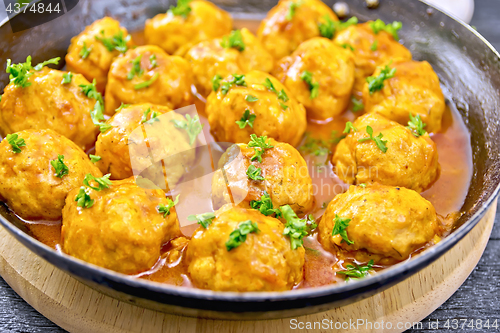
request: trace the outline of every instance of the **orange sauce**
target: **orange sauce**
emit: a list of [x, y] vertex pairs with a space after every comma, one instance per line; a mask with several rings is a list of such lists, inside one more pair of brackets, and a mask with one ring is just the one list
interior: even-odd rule
[[[472, 175], [472, 149], [470, 143], [470, 135], [457, 110], [451, 105], [445, 112], [442, 132], [432, 136], [438, 148], [441, 171], [440, 177], [431, 188], [421, 194], [434, 205], [441, 220], [450, 220], [445, 217], [458, 215], [467, 193]], [[336, 195], [345, 191], [348, 187], [334, 174], [330, 160], [336, 144], [330, 140], [341, 135], [347, 121], [352, 121], [361, 114], [349, 110], [338, 118], [323, 122], [309, 122], [306, 135], [299, 149], [308, 163], [310, 174], [312, 178], [316, 202], [316, 206], [311, 213], [318, 221], [324, 211], [325, 205]], [[334, 273], [342, 263], [356, 261], [352, 258], [341, 259], [323, 249], [317, 240], [317, 233], [304, 238], [304, 246], [306, 250], [304, 273], [304, 281], [296, 288], [305, 288], [341, 282], [345, 279]], [[189, 280], [184, 256], [186, 243], [164, 245], [161, 257], [152, 269], [136, 276], [136, 277], [174, 285], [192, 286]], [[55, 249], [60, 248], [61, 224], [44, 224], [30, 222], [25, 224], [36, 239]], [[303, 148], [309, 138], [326, 142], [329, 150], [317, 156]], [[196, 105], [207, 142], [214, 142], [204, 110], [203, 100], [197, 100]], [[234, 24], [238, 29], [244, 26], [255, 32], [258, 24], [254, 21], [238, 21]], [[138, 45], [144, 44], [144, 37], [141, 31], [131, 34]], [[182, 229], [187, 238], [193, 233], [195, 224]], [[448, 223], [446, 228], [451, 229], [453, 223]], [[387, 266], [377, 266], [377, 270]]]

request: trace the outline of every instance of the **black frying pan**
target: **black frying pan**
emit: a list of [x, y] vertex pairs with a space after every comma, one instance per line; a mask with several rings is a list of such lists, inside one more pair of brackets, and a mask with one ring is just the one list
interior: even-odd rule
[[[132, 278], [91, 265], [66, 255], [62, 255], [32, 238], [20, 221], [10, 214], [4, 205], [0, 205], [0, 223], [20, 241], [34, 252], [93, 288], [124, 301], [155, 309], [184, 315], [226, 319], [265, 319], [308, 314], [351, 303], [379, 292], [405, 279], [431, 263], [452, 247], [477, 224], [498, 194], [500, 179], [500, 133], [499, 129], [500, 109], [500, 72], [499, 55], [488, 42], [469, 26], [457, 21], [417, 0], [381, 0], [377, 10], [367, 9], [363, 0], [350, 0], [351, 15], [355, 15], [362, 21], [379, 18], [385, 21], [403, 21], [403, 27], [400, 36], [416, 60], [428, 60], [438, 74], [445, 89], [450, 91], [453, 97], [447, 102], [455, 104], [471, 134], [471, 143], [473, 150], [473, 178], [462, 210], [464, 214], [458, 221], [459, 228], [441, 242], [408, 262], [394, 266], [372, 277], [353, 283], [287, 292], [261, 293], [225, 293], [163, 285]], [[109, 0], [80, 0], [79, 4], [66, 14], [54, 20], [34, 28], [13, 34], [8, 24], [0, 27], [0, 63], [4, 64], [7, 58], [12, 58], [14, 63], [24, 61], [27, 55], [32, 55], [34, 64], [59, 55], [63, 60], [71, 38], [83, 30], [85, 26], [107, 14], [116, 18], [131, 31], [142, 29], [145, 19], [168, 9], [170, 3], [166, 0], [154, 1], [130, 0], [113, 1]], [[238, 0], [233, 1], [219, 0], [218, 5], [231, 12], [237, 18], [250, 18], [261, 19], [275, 3], [274, 1]], [[0, 76], [1, 89], [8, 83], [7, 75], [3, 72]], [[333, 5], [333, 0], [326, 0], [327, 5]]]

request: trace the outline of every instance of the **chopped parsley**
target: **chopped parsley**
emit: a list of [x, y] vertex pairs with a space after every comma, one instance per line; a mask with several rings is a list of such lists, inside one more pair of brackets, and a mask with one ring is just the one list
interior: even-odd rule
[[331, 39], [335, 36], [336, 32], [342, 31], [350, 26], [358, 23], [357, 17], [352, 17], [345, 22], [337, 21], [333, 21], [327, 14], [322, 19], [326, 22], [321, 22], [317, 25], [321, 36], [326, 38]]
[[275, 147], [268, 142], [267, 141], [267, 136], [264, 136], [258, 137], [254, 134], [250, 134], [251, 139], [249, 143], [248, 142], [248, 147], [252, 147], [254, 150], [255, 154], [252, 156], [251, 161], [258, 160], [260, 164], [261, 162], [262, 164], [262, 156], [265, 152], [266, 149], [270, 149]]
[[141, 61], [142, 55], [139, 55], [134, 59], [130, 61], [132, 63], [132, 67], [130, 71], [127, 75], [127, 80], [132, 80], [135, 76], [139, 77], [142, 76], [142, 75], [144, 71], [145, 70], [141, 69]]
[[50, 162], [55, 171], [55, 176], [59, 178], [61, 178], [69, 173], [69, 169], [64, 163], [64, 155], [58, 154], [58, 156], [56, 160], [53, 160]]
[[228, 241], [225, 243], [227, 251], [229, 251], [239, 246], [246, 241], [247, 235], [251, 233], [257, 233], [260, 231], [258, 227], [257, 223], [250, 221], [252, 220], [248, 220], [242, 222], [238, 224], [238, 226], [235, 230], [230, 233]]
[[121, 107], [119, 107], [114, 111], [117, 112], [118, 112], [125, 108], [131, 107], [130, 106], [130, 104], [125, 104], [122, 102], [120, 106]]
[[393, 36], [393, 37], [396, 41], [399, 40], [398, 32], [402, 27], [402, 23], [397, 21], [395, 21], [389, 24], [387, 24], [380, 19], [375, 20], [377, 21], [371, 22], [370, 21], [369, 25], [375, 34], [377, 34], [381, 31], [385, 31]]
[[189, 4], [192, 0], [178, 0], [177, 5], [178, 6], [171, 6], [169, 10], [167, 11], [169, 12], [176, 16], [182, 16], [185, 20], [192, 10]]
[[171, 120], [175, 127], [179, 129], [182, 129], [186, 131], [189, 137], [190, 143], [190, 145], [193, 145], [198, 135], [202, 132], [203, 126], [200, 122], [199, 119], [198, 114], [193, 117], [192, 117], [188, 114], [185, 115], [186, 120], [177, 120], [175, 119]]
[[258, 98], [252, 95], [247, 95], [245, 98], [246, 101], [249, 102], [254, 102], [258, 100]]
[[211, 83], [212, 81], [212, 87], [213, 91], [217, 91], [220, 87], [220, 83], [222, 79], [222, 77], [218, 74], [217, 74], [212, 78]]
[[266, 179], [262, 176], [262, 169], [260, 168], [255, 167], [254, 165], [250, 164], [246, 172], [247, 175], [249, 179], [257, 181], [261, 181]]
[[131, 36], [129, 35], [128, 34], [125, 38], [123, 35], [123, 31], [120, 30], [118, 33], [109, 38], [105, 37], [104, 33], [104, 29], [100, 31], [101, 36], [95, 36], [95, 39], [100, 42], [106, 47], [109, 52], [111, 52], [115, 50], [119, 51], [121, 53], [125, 53], [128, 49], [127, 43], [131, 40]]
[[293, 1], [289, 3], [286, 15], [285, 14], [285, 19], [290, 22], [295, 15], [296, 11], [296, 9], [302, 5], [302, 0], [296, 0], [298, 1]]
[[[109, 178], [111, 174], [107, 174], [102, 177], [94, 177], [91, 173], [87, 174], [86, 175], [83, 181], [84, 185], [96, 191], [100, 191], [104, 189], [109, 188], [112, 184]], [[97, 183], [97, 187], [90, 184], [91, 181]]]
[[216, 213], [210, 212], [206, 213], [193, 215], [190, 215], [186, 218], [190, 221], [195, 221], [206, 229], [207, 229], [209, 225], [213, 222], [214, 217], [215, 219], [215, 214]]
[[355, 49], [351, 44], [347, 43], [342, 43], [344, 44], [340, 44], [341, 47], [345, 49], [349, 48], [351, 51], [355, 51]]
[[372, 269], [374, 262], [375, 261], [371, 260], [365, 266], [353, 265], [349, 265], [351, 264], [346, 265], [346, 270], [337, 272], [337, 274], [341, 274], [346, 276], [351, 280], [358, 280], [365, 277], [369, 275], [369, 271]]
[[352, 129], [355, 133], [356, 132], [358, 131], [356, 127], [355, 127], [349, 120], [346, 124], [345, 128], [343, 132], [345, 134], [349, 134], [351, 131]]
[[250, 207], [257, 210], [264, 215], [267, 216], [274, 214], [277, 217], [283, 216], [279, 208], [273, 208], [273, 204], [271, 199], [268, 193], [264, 192], [265, 193], [261, 196], [260, 200], [254, 200], [250, 201]]
[[[148, 108], [143, 114], [141, 118], [141, 124], [147, 123], [148, 124], [153, 124], [153, 122], [158, 121], [160, 120], [158, 119], [157, 118], [158, 114], [155, 110], [151, 113], [151, 108]], [[151, 115], [149, 121], [147, 118], [150, 113], [152, 114]]]
[[310, 154], [317, 156], [323, 156], [328, 155], [330, 151], [329, 144], [324, 140], [312, 138], [310, 135], [310, 133], [306, 133], [306, 139], [304, 143], [299, 149], [305, 153]]
[[224, 36], [221, 41], [220, 44], [223, 48], [234, 48], [238, 50], [239, 51], [244, 51], [245, 49], [245, 44], [240, 30], [233, 30], [228, 36]]
[[[264, 83], [263, 84], [268, 90], [276, 94], [277, 94], [279, 100], [281, 100], [286, 103], [289, 99], [289, 98], [283, 88], [280, 92], [278, 92], [271, 80], [268, 78], [266, 78]], [[279, 102], [282, 109], [286, 110], [288, 107], [288, 106], [280, 102]]]
[[410, 120], [408, 124], [407, 128], [411, 130], [414, 136], [418, 137], [424, 135], [425, 135], [426, 131], [425, 132], [424, 127], [426, 127], [426, 124], [422, 122], [421, 117], [418, 113], [414, 118], [410, 111], [409, 116]]
[[157, 59], [155, 54], [152, 54], [149, 58], [150, 63], [151, 67], [152, 68], [156, 68], [158, 66]]
[[310, 99], [313, 99], [317, 97], [319, 93], [319, 83], [317, 82], [313, 82], [313, 74], [310, 72], [306, 70], [301, 73], [300, 78], [307, 84], [310, 91]]
[[93, 46], [92, 46], [88, 48], [85, 41], [83, 42], [83, 46], [80, 52], [79, 53], [80, 58], [82, 59], [86, 59], [90, 54], [93, 49]]
[[280, 207], [283, 217], [286, 221], [284, 230], [283, 235], [288, 236], [290, 239], [291, 248], [294, 250], [299, 247], [303, 246], [303, 237], [308, 235], [307, 228], [307, 219], [299, 219], [296, 214], [289, 205], [285, 205]]
[[256, 118], [256, 115], [254, 114], [250, 114], [250, 112], [247, 108], [244, 113], [240, 120], [236, 121], [236, 123], [239, 127], [241, 129], [245, 128], [247, 125], [253, 128], [253, 125]]
[[103, 133], [112, 128], [112, 125], [105, 123], [105, 120], [102, 109], [102, 105], [100, 101], [98, 100], [97, 100], [94, 106], [93, 110], [90, 111], [90, 115], [94, 125], [98, 126], [101, 133]]
[[371, 52], [372, 51], [376, 51], [378, 48], [378, 40], [375, 40], [370, 47]]
[[362, 183], [358, 185], [362, 188], [366, 188], [367, 184], [366, 186], [366, 183]]
[[394, 77], [396, 72], [396, 68], [392, 68], [392, 70], [387, 64], [381, 71], [379, 75], [377, 76], [372, 76], [365, 78], [368, 83], [368, 87], [370, 95], [371, 95], [375, 92], [380, 90], [384, 88], [384, 81], [386, 80]]
[[366, 131], [370, 137], [359, 139], [358, 142], [364, 142], [369, 140], [373, 140], [376, 144], [379, 149], [384, 153], [386, 153], [388, 149], [386, 145], [387, 141], [388, 140], [382, 140], [383, 134], [379, 132], [379, 136], [373, 137], [373, 130], [371, 126], [366, 126]]
[[65, 73], [62, 75], [63, 79], [61, 83], [62, 84], [67, 84], [71, 83], [73, 75], [71, 72], [67, 72], [69, 73]]
[[88, 98], [95, 99], [102, 104], [100, 105], [103, 106], [104, 104], [101, 93], [98, 92], [96, 86], [96, 79], [94, 79], [92, 83], [88, 85], [84, 85], [84, 84], [78, 86], [81, 88], [81, 92], [85, 94]]
[[76, 201], [78, 207], [86, 208], [90, 208], [92, 207], [94, 203], [94, 199], [91, 199], [90, 194], [90, 188], [83, 186], [82, 186], [76, 196], [74, 201]]
[[359, 99], [359, 100], [354, 96], [351, 97], [351, 102], [353, 103], [353, 107], [352, 111], [355, 112], [357, 112], [363, 110], [364, 108], [363, 100]]
[[220, 84], [223, 95], [226, 95], [228, 92], [234, 85], [239, 86], [247, 86], [247, 84], [245, 81], [245, 75], [243, 75], [233, 74], [231, 79], [229, 81], [225, 81]]
[[336, 235], [340, 235], [342, 238], [342, 242], [346, 242], [349, 246], [350, 245], [354, 244], [354, 242], [350, 240], [349, 240], [346, 229], [349, 225], [349, 222], [352, 220], [348, 218], [343, 218], [339, 216], [336, 213], [334, 221], [334, 226], [332, 232], [332, 236]]
[[39, 71], [45, 66], [49, 64], [58, 64], [60, 59], [59, 57], [54, 58], [43, 62], [33, 67], [31, 63], [31, 56], [27, 56], [25, 63], [13, 64], [11, 63], [11, 59], [8, 59], [6, 65], [6, 72], [9, 76], [10, 83], [14, 84], [16, 87], [20, 87], [25, 88], [31, 86], [31, 82], [28, 82], [28, 80], [31, 76], [33, 74], [33, 70]]
[[19, 137], [18, 134], [8, 134], [5, 138], [7, 141], [11, 146], [14, 153], [21, 153], [21, 147], [27, 146], [24, 139]]
[[180, 195], [177, 195], [177, 196], [173, 202], [170, 198], [166, 198], [167, 202], [167, 205], [159, 204], [161, 205], [157, 206], [158, 211], [161, 215], [162, 213], [164, 218], [165, 217], [170, 214], [170, 212], [171, 208], [178, 204]]
[[134, 88], [136, 90], [142, 89], [148, 87], [152, 84], [158, 79], [159, 75], [159, 73], [156, 73], [151, 79], [140, 83], [135, 85]]
[[90, 159], [92, 163], [95, 163], [101, 160], [103, 158], [101, 157], [96, 155], [90, 154], [89, 155]]

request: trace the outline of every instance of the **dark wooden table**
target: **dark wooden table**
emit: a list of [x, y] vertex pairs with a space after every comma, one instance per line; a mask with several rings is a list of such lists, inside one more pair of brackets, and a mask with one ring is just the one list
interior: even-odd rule
[[[429, 323], [439, 321], [441, 328], [438, 332], [487, 332], [500, 331], [500, 206], [498, 209], [495, 225], [484, 255], [478, 265], [466, 281], [452, 297], [427, 318], [423, 322], [423, 330], [410, 330], [411, 333], [430, 331]], [[0, 276], [0, 332], [66, 332], [40, 314], [15, 293]], [[475, 14], [471, 23], [500, 51], [500, 0], [476, 0]], [[499, 330], [493, 328], [480, 330], [475, 328], [453, 329], [442, 329], [444, 324], [448, 319], [487, 320], [498, 320]]]

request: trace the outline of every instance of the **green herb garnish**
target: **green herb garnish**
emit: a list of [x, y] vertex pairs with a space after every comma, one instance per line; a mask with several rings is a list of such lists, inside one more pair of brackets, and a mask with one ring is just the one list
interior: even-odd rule
[[373, 260], [370, 260], [367, 264], [366, 266], [362, 266], [356, 265], [356, 266], [348, 264], [345, 271], [338, 271], [337, 274], [341, 274], [346, 276], [351, 280], [358, 280], [365, 277], [369, 275], [369, 271], [372, 269], [374, 262]]
[[323, 156], [327, 155], [330, 151], [329, 145], [328, 144], [325, 140], [312, 138], [310, 135], [310, 133], [306, 133], [306, 139], [304, 143], [299, 149], [305, 153], [311, 154], [317, 156]]
[[245, 44], [243, 40], [243, 37], [240, 30], [233, 30], [228, 36], [224, 36], [221, 41], [220, 44], [223, 48], [234, 48], [238, 50], [239, 51], [244, 51], [245, 49]]
[[212, 87], [213, 91], [217, 91], [219, 89], [222, 78], [219, 74], [217, 74], [212, 78], [211, 83], [212, 81]]
[[130, 104], [125, 104], [122, 102], [120, 106], [121, 107], [119, 107], [114, 111], [117, 112], [118, 112], [125, 108], [131, 107], [130, 106]]
[[62, 155], [58, 154], [58, 156], [56, 160], [53, 160], [50, 162], [55, 171], [55, 176], [59, 178], [61, 178], [69, 173], [69, 169], [64, 163], [64, 155]]
[[83, 186], [81, 186], [79, 192], [76, 196], [74, 201], [76, 201], [78, 207], [87, 208], [88, 208], [92, 207], [94, 203], [94, 199], [91, 199], [90, 194], [90, 188]]
[[223, 95], [226, 95], [228, 92], [234, 85], [239, 86], [247, 86], [247, 84], [245, 81], [245, 75], [243, 75], [233, 74], [231, 79], [229, 81], [225, 81], [220, 84]]
[[73, 75], [71, 72], [67, 72], [69, 73], [65, 73], [62, 75], [63, 79], [61, 83], [62, 84], [67, 84], [71, 83]]
[[386, 80], [394, 77], [396, 72], [396, 68], [392, 68], [392, 69], [387, 65], [383, 68], [378, 76], [372, 76], [365, 78], [369, 85], [368, 84], [368, 88], [371, 96], [374, 92], [381, 90], [384, 86], [384, 81]]
[[142, 75], [144, 71], [145, 70], [141, 69], [141, 61], [142, 55], [140, 55], [135, 58], [136, 59], [129, 61], [132, 63], [132, 67], [130, 71], [127, 75], [127, 80], [132, 80], [135, 76], [139, 77], [142, 76]]
[[352, 111], [355, 112], [357, 112], [363, 110], [364, 108], [363, 100], [359, 100], [354, 96], [351, 97], [351, 102], [353, 103], [353, 107]]
[[302, 1], [300, 0], [296, 1], [293, 1], [289, 3], [287, 12], [285, 16], [285, 17], [287, 21], [291, 21], [294, 16], [295, 16], [296, 9], [302, 5]]
[[177, 120], [175, 119], [171, 120], [175, 127], [179, 129], [182, 129], [186, 131], [189, 137], [190, 141], [190, 145], [193, 145], [198, 135], [202, 132], [203, 126], [200, 122], [199, 119], [198, 114], [193, 117], [192, 117], [188, 114], [185, 115], [186, 120]]
[[158, 66], [157, 59], [155, 54], [152, 54], [149, 58], [149, 59], [151, 66], [152, 69], [157, 67]]
[[111, 52], [115, 50], [119, 51], [121, 53], [125, 53], [128, 49], [127, 43], [131, 40], [131, 36], [127, 35], [125, 38], [123, 35], [123, 31], [120, 30], [117, 34], [114, 35], [110, 38], [105, 37], [104, 34], [104, 30], [101, 30], [100, 35], [101, 33], [101, 37], [97, 36], [94, 36], [96, 40], [101, 42], [107, 49], [110, 53]]
[[350, 240], [349, 240], [346, 229], [349, 225], [349, 222], [352, 220], [348, 218], [342, 218], [336, 214], [335, 217], [334, 222], [334, 226], [332, 232], [332, 236], [336, 235], [340, 235], [343, 239], [342, 242], [346, 241], [345, 242], [349, 245], [355, 244], [354, 243], [354, 242]]
[[358, 131], [356, 127], [355, 127], [349, 120], [346, 124], [345, 128], [343, 132], [345, 134], [349, 134], [352, 129], [355, 133], [356, 132]]
[[254, 102], [258, 100], [258, 98], [252, 95], [247, 95], [245, 98], [246, 101], [249, 102]]
[[294, 250], [299, 247], [303, 246], [303, 237], [308, 235], [307, 228], [307, 221], [303, 219], [299, 219], [296, 214], [289, 205], [285, 205], [280, 207], [283, 217], [287, 221], [284, 230], [283, 235], [288, 236], [290, 239], [291, 248]]
[[381, 31], [385, 31], [392, 35], [395, 40], [399, 40], [398, 32], [402, 27], [402, 23], [397, 21], [395, 21], [389, 24], [387, 24], [383, 21], [380, 19], [375, 20], [377, 21], [371, 22], [370, 21], [369, 25], [375, 34], [377, 34]]
[[378, 48], [378, 40], [375, 40], [370, 47], [371, 52], [372, 51], [376, 51]]
[[266, 179], [262, 176], [262, 169], [260, 168], [255, 167], [254, 165], [250, 164], [246, 172], [247, 175], [249, 179], [257, 181], [261, 181]]
[[414, 118], [410, 111], [409, 116], [410, 120], [408, 124], [407, 128], [411, 130], [414, 136], [418, 137], [424, 135], [425, 135], [426, 131], [425, 132], [424, 127], [426, 127], [426, 124], [422, 122], [421, 117], [418, 113]]
[[193, 215], [190, 215], [186, 218], [190, 221], [195, 221], [206, 229], [208, 228], [208, 227], [212, 222], [215, 217], [215, 213], [211, 212], [206, 213]]
[[93, 110], [90, 111], [91, 118], [94, 124], [94, 125], [98, 126], [101, 133], [103, 133], [112, 128], [112, 125], [105, 123], [105, 119], [103, 114], [101, 102], [97, 100], [94, 106]]
[[93, 47], [92, 45], [89, 49], [87, 46], [85, 40], [83, 43], [83, 46], [80, 52], [79, 53], [80, 58], [82, 59], [86, 59], [90, 54], [93, 49]]
[[254, 200], [250, 201], [250, 207], [257, 210], [264, 215], [267, 216], [274, 214], [277, 217], [283, 216], [279, 208], [273, 208], [273, 204], [271, 199], [268, 193], [264, 192], [265, 193], [261, 196], [260, 200]]
[[170, 212], [171, 208], [178, 204], [180, 195], [177, 195], [177, 196], [173, 202], [170, 198], [166, 198], [167, 202], [167, 205], [159, 204], [161, 205], [157, 206], [158, 211], [161, 215], [162, 213], [164, 218], [165, 217], [170, 214]]
[[16, 87], [20, 87], [25, 88], [31, 86], [31, 83], [27, 81], [31, 76], [33, 74], [33, 70], [39, 71], [45, 66], [49, 64], [58, 64], [60, 59], [59, 57], [54, 58], [43, 62], [33, 67], [31, 63], [31, 56], [27, 56], [25, 63], [13, 64], [11, 63], [11, 59], [7, 59], [6, 69], [6, 73], [9, 74], [10, 83], [13, 83]]
[[8, 134], [5, 138], [7, 141], [11, 146], [14, 153], [21, 153], [21, 147], [27, 146], [24, 139], [19, 137], [18, 134]]
[[326, 38], [331, 39], [335, 36], [336, 32], [342, 31], [350, 26], [358, 23], [357, 17], [352, 17], [345, 22], [338, 21], [334, 21], [326, 14], [323, 18], [325, 22], [320, 22], [318, 25], [319, 31], [321, 36]]
[[364, 142], [369, 140], [373, 140], [376, 144], [379, 149], [384, 153], [386, 153], [388, 149], [386, 145], [387, 141], [388, 140], [382, 140], [383, 134], [379, 132], [379, 136], [373, 137], [373, 130], [371, 126], [367, 126], [366, 131], [369, 135], [369, 137], [360, 139], [359, 138], [358, 142]]
[[[141, 124], [147, 123], [148, 124], [153, 124], [153, 122], [158, 121], [160, 120], [158, 119], [157, 118], [158, 114], [155, 110], [151, 113], [151, 108], [148, 108], [143, 114], [141, 118]], [[151, 115], [149, 121], [147, 118], [150, 113], [152, 114]]]
[[89, 155], [90, 159], [92, 163], [95, 163], [101, 160], [103, 158], [101, 157], [96, 155], [90, 154]]
[[307, 84], [310, 91], [310, 99], [313, 99], [317, 97], [319, 93], [319, 83], [317, 82], [313, 82], [313, 75], [311, 72], [307, 71], [303, 71], [300, 76], [301, 79]]
[[155, 82], [158, 78], [159, 77], [159, 73], [156, 73], [151, 79], [135, 85], [134, 88], [136, 90], [137, 90], [148, 87]]
[[[111, 174], [107, 174], [102, 177], [94, 177], [91, 173], [87, 174], [86, 175], [83, 181], [84, 185], [96, 191], [100, 191], [104, 189], [109, 188], [112, 184], [109, 178]], [[93, 186], [89, 183], [92, 181], [96, 182], [98, 186]]]
[[340, 44], [341, 47], [345, 49], [349, 48], [351, 51], [355, 51], [355, 49], [351, 44], [347, 43], [342, 43], [344, 44]]
[[229, 234], [229, 240], [225, 243], [227, 251], [229, 251], [239, 246], [246, 241], [247, 235], [251, 233], [257, 233], [260, 231], [258, 227], [257, 223], [250, 221], [252, 220], [247, 220], [239, 223], [237, 228]]
[[250, 112], [247, 108], [244, 113], [240, 120], [236, 121], [236, 123], [239, 127], [241, 129], [245, 128], [247, 125], [253, 128], [254, 120], [256, 119], [256, 115], [254, 114], [250, 114]]
[[248, 147], [252, 147], [254, 150], [255, 154], [252, 156], [251, 161], [258, 160], [260, 164], [261, 162], [262, 164], [262, 156], [265, 152], [266, 149], [270, 149], [274, 147], [268, 142], [267, 141], [267, 136], [264, 136], [258, 137], [254, 134], [250, 134], [251, 139], [249, 143], [248, 142]]
[[171, 6], [169, 10], [167, 11], [169, 12], [176, 16], [182, 16], [185, 20], [192, 10], [189, 4], [192, 0], [178, 0], [177, 5], [178, 6]]

